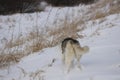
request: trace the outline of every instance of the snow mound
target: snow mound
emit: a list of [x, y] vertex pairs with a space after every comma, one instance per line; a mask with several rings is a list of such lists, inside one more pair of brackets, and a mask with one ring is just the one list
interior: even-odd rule
[[[60, 45], [59, 45], [55, 47], [43, 49], [42, 51], [35, 53], [23, 58], [18, 64], [11, 66], [6, 70], [7, 69], [0, 70], [0, 80], [120, 80], [120, 36], [119, 38], [120, 30], [120, 14], [113, 14], [115, 15], [111, 15], [105, 18], [104, 22], [101, 22], [101, 19], [93, 21], [90, 21], [86, 23], [87, 28], [83, 31], [78, 33], [86, 36], [82, 39], [78, 39], [80, 43], [82, 46], [87, 45], [90, 47], [90, 51], [82, 57], [80, 63], [82, 66], [82, 70], [79, 70], [75, 65], [68, 74], [64, 73], [64, 71], [65, 69], [61, 59], [61, 50]], [[94, 25], [93, 23], [94, 21]]]

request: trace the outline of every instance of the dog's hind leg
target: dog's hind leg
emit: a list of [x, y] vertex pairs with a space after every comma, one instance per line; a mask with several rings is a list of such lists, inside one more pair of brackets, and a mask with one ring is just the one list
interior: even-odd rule
[[65, 64], [65, 54], [62, 54], [62, 63]]
[[[66, 72], [69, 73], [71, 69], [73, 63], [71, 62], [73, 62], [71, 58], [67, 59], [65, 61]], [[69, 61], [69, 59], [70, 59], [70, 60]]]
[[82, 56], [77, 56], [77, 67], [81, 70], [82, 70], [81, 63], [80, 65], [80, 60]]
[[70, 69], [71, 70], [73, 63], [74, 58], [74, 54], [73, 53], [69, 53], [65, 55], [65, 65], [67, 73], [69, 73]]

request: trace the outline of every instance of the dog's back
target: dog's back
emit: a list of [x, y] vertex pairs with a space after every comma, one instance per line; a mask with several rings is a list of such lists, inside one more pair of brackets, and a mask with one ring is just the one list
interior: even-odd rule
[[76, 40], [71, 38], [67, 38], [63, 40], [62, 43], [61, 47], [62, 49], [62, 55], [65, 51], [66, 45], [67, 45], [69, 41], [71, 45], [75, 44], [79, 45], [79, 42]]

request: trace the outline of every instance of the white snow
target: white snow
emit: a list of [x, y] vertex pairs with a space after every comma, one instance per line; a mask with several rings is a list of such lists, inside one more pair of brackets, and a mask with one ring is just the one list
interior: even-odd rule
[[[65, 72], [65, 67], [62, 62], [61, 57], [61, 49], [60, 45], [53, 47], [44, 49], [39, 52], [34, 53], [22, 58], [20, 62], [16, 64], [11, 66], [7, 69], [0, 69], [0, 80], [120, 80], [120, 35], [119, 37], [120, 31], [120, 12], [119, 14], [115, 14], [107, 16], [103, 19], [92, 20], [85, 23], [86, 28], [82, 32], [78, 32], [78, 34], [86, 35], [85, 36], [85, 37], [81, 39], [79, 38], [77, 39], [80, 43], [82, 46], [86, 45], [90, 47], [90, 51], [86, 54], [84, 55], [80, 61], [80, 63], [82, 66], [82, 70], [79, 70], [75, 65], [67, 75]], [[18, 36], [19, 34], [17, 30], [20, 28], [20, 33], [22, 32], [24, 36], [27, 32], [33, 28], [32, 26], [36, 26], [36, 24], [33, 20], [33, 22], [29, 21], [29, 19], [38, 19], [33, 17], [37, 16], [42, 17], [40, 16], [44, 16], [44, 18], [38, 20], [37, 25], [42, 25], [40, 28], [43, 28], [43, 23], [45, 26], [45, 20], [46, 20], [48, 15], [49, 15], [49, 19], [47, 25], [51, 26], [56, 19], [54, 19], [58, 17], [53, 16], [59, 14], [56, 8], [53, 8], [55, 9], [51, 11], [51, 16], [50, 14], [46, 12], [42, 13], [38, 13], [38, 15], [36, 16], [37, 13], [31, 14], [30, 15], [24, 14], [22, 18], [21, 22], [20, 26], [24, 26], [19, 28], [19, 24], [18, 22], [20, 18], [19, 14], [14, 15], [10, 16], [0, 16], [1, 20], [0, 25], [0, 39], [7, 38], [8, 38], [9, 41], [8, 35], [9, 36], [8, 32], [12, 32], [13, 30], [14, 34], [14, 35]], [[6, 23], [6, 21], [9, 17], [13, 18], [13, 21], [15, 19], [16, 24], [14, 24], [15, 26], [14, 30], [16, 30], [15, 33], [12, 28], [12, 30], [8, 29], [8, 25], [12, 25], [14, 23]], [[63, 13], [58, 16], [62, 19], [65, 18], [63, 14], [65, 10], [65, 14], [66, 13], [66, 9], [64, 7], [61, 11], [63, 10]], [[77, 12], [73, 15], [76, 16], [71, 20], [75, 20], [77, 16]], [[3, 46], [2, 41], [0, 47], [2, 47]], [[30, 18], [28, 19], [26, 21], [26, 18]], [[81, 15], [83, 14], [78, 14]]]
[[[98, 31], [100, 35], [88, 36], [90, 35], [95, 32], [95, 31], [90, 28], [89, 27], [82, 32], [80, 33], [88, 35], [87, 34], [86, 32], [88, 31], [89, 35], [82, 39], [78, 39], [82, 46], [84, 45], [88, 45], [90, 47], [90, 51], [89, 53], [84, 55], [79, 63], [82, 64], [82, 70], [79, 70], [75, 65], [73, 68], [70, 72], [71, 73], [65, 74], [64, 71], [64, 65], [62, 64], [61, 55], [61, 51], [60, 46], [57, 46], [52, 48], [48, 48], [44, 49], [40, 52], [35, 53], [23, 58], [19, 63], [9, 68], [9, 74], [7, 70], [0, 70], [0, 75], [4, 77], [1, 77], [1, 80], [11, 80], [13, 79], [18, 80], [37, 80], [41, 77], [45, 80], [86, 80], [120, 80], [120, 36], [119, 38], [120, 30], [120, 23], [118, 23], [120, 20], [120, 15], [117, 14], [113, 15], [106, 17], [106, 21], [104, 21], [104, 23], [97, 24], [92, 27], [99, 28], [100, 28]], [[112, 21], [112, 22], [114, 25], [113, 27], [107, 28], [106, 29], [105, 24], [107, 24]], [[34, 74], [38, 71], [40, 75], [36, 74], [37, 75], [33, 79], [32, 74]], [[113, 17], [112, 18], [112, 19], [109, 18]], [[100, 26], [103, 25], [105, 26]]]

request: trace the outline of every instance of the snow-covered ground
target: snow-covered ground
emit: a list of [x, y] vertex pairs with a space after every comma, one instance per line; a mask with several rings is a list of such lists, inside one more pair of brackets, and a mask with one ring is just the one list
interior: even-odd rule
[[81, 58], [80, 64], [82, 64], [82, 70], [79, 70], [75, 65], [73, 68], [68, 74], [64, 73], [64, 65], [62, 64], [61, 55], [61, 50], [59, 45], [55, 47], [43, 49], [42, 51], [35, 53], [23, 58], [18, 64], [11, 66], [6, 70], [7, 69], [0, 70], [0, 80], [81, 80], [120, 80], [120, 36], [119, 38], [120, 30], [120, 14], [116, 14], [105, 17], [105, 21], [100, 23], [101, 19], [99, 19], [92, 22], [92, 21], [87, 22], [86, 24], [87, 28], [83, 31], [78, 33], [79, 34], [87, 35], [82, 39], [78, 39], [80, 43], [82, 46], [87, 45], [90, 47], [90, 51]]
[[[79, 70], [75, 65], [67, 75], [65, 72], [65, 67], [62, 62], [61, 57], [61, 48], [59, 43], [57, 46], [42, 49], [41, 51], [35, 52], [34, 53], [24, 57], [16, 64], [10, 66], [6, 68], [1, 68], [0, 71], [0, 80], [120, 80], [120, 36], [119, 38], [120, 30], [120, 13], [116, 13], [111, 15], [107, 15], [104, 17], [96, 19], [91, 20], [89, 19], [91, 14], [87, 14], [85, 13], [89, 12], [88, 9], [92, 8], [88, 5], [89, 6], [84, 6], [80, 5], [79, 7], [73, 7], [67, 8], [69, 7], [61, 8], [50, 8], [52, 7], [47, 8], [44, 12], [39, 13], [27, 14], [17, 14], [9, 16], [0, 16], [0, 49], [3, 48], [4, 50], [7, 41], [8, 42], [14, 39], [19, 39], [19, 37], [26, 37], [31, 32], [35, 30], [33, 29], [38, 29], [43, 31], [44, 33], [44, 27], [46, 30], [46, 27], [50, 28], [61, 27], [58, 25], [62, 25], [66, 19], [67, 17], [68, 23], [69, 23], [73, 21], [77, 21], [81, 19], [86, 22], [82, 25], [78, 25], [78, 29], [82, 27], [80, 26], [85, 26], [85, 30], [77, 32], [79, 36], [80, 35], [84, 36], [83, 38], [79, 38], [77, 39], [83, 47], [84, 46], [86, 45], [90, 47], [90, 51], [81, 58], [80, 63], [82, 66], [82, 70]], [[22, 44], [24, 45], [22, 46], [26, 45], [28, 44]], [[104, 7], [102, 10], [104, 11]]]

